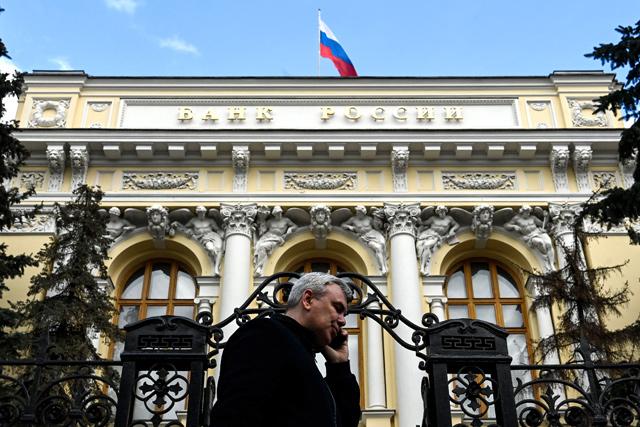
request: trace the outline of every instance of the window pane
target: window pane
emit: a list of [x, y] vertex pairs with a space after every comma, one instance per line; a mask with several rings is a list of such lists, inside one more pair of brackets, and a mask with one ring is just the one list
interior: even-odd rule
[[449, 276], [447, 287], [447, 294], [448, 298], [466, 298], [467, 296], [465, 284], [464, 273], [462, 268], [461, 268]]
[[183, 271], [178, 271], [177, 284], [175, 297], [178, 299], [191, 299], [191, 300], [195, 298], [195, 282], [193, 278], [187, 273]]
[[512, 364], [529, 364], [529, 357], [528, 355], [526, 338], [524, 334], [511, 334], [507, 336], [507, 343], [509, 355], [512, 357]]
[[170, 278], [170, 264], [166, 264], [157, 264], [153, 266], [153, 270], [151, 274], [151, 278], [149, 294], [149, 299], [167, 299], [168, 297]]
[[499, 287], [500, 297], [505, 298], [516, 298], [520, 297], [516, 283], [510, 275], [505, 271], [499, 267], [497, 267], [497, 274]]
[[357, 335], [349, 335], [348, 338], [349, 359], [351, 371], [358, 379], [359, 377], [359, 368], [358, 364], [359, 358], [359, 344]]
[[476, 317], [477, 319], [486, 321], [491, 323], [496, 324], [496, 316], [495, 309], [494, 305], [476, 305]]
[[173, 314], [176, 316], [187, 317], [185, 318], [193, 319], [193, 306], [174, 306], [173, 310]]
[[312, 262], [311, 265], [311, 271], [314, 272], [330, 273], [330, 264], [326, 262]]
[[135, 273], [129, 281], [129, 282], [125, 287], [120, 298], [125, 299], [140, 299], [142, 294], [142, 290], [144, 281], [144, 267]]
[[471, 269], [473, 293], [473, 298], [492, 298], [491, 279], [490, 272], [487, 263], [471, 263]]
[[524, 323], [521, 309], [521, 305], [502, 305], [503, 312], [504, 324], [505, 327], [524, 327]]
[[357, 328], [358, 326], [358, 315], [356, 314], [349, 314], [345, 317], [346, 323], [345, 328]]
[[449, 305], [448, 307], [448, 311], [449, 319], [464, 318], [469, 318], [467, 306], [465, 305]]
[[165, 315], [167, 307], [165, 306], [147, 306], [147, 310], [146, 315], [147, 318], [152, 317]]
[[139, 306], [121, 306], [120, 309], [118, 324], [118, 327], [121, 328], [131, 323], [136, 322], [139, 318]]

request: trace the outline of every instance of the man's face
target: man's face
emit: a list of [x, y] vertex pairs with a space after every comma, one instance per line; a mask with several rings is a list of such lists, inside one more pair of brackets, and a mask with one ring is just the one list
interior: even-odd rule
[[315, 334], [317, 347], [323, 347], [329, 344], [333, 338], [337, 336], [341, 328], [346, 324], [345, 317], [347, 310], [347, 303], [345, 295], [339, 286], [335, 284], [331, 284], [326, 287], [325, 295], [317, 296], [306, 295], [308, 306], [308, 314], [306, 324], [304, 326]]

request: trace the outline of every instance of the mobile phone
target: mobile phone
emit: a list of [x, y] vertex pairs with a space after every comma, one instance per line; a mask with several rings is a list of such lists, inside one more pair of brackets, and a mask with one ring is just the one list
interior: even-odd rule
[[343, 334], [341, 329], [339, 333], [329, 344], [330, 347], [337, 350], [341, 348], [342, 348], [344, 342], [347, 340], [348, 336], [347, 334]]

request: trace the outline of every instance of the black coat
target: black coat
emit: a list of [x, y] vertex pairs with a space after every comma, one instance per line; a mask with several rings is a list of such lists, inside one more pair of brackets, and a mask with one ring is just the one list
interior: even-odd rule
[[350, 372], [349, 363], [326, 364], [327, 378], [323, 379], [317, 368], [312, 343], [313, 334], [288, 316], [276, 315], [271, 318], [256, 319], [239, 328], [231, 337], [224, 349], [221, 363], [217, 399], [211, 414], [211, 426], [216, 427], [356, 427], [360, 418], [359, 397], [359, 388], [354, 375]]

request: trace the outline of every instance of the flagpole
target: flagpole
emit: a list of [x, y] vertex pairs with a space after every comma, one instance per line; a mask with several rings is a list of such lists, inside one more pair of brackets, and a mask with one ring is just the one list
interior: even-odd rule
[[321, 9], [318, 8], [318, 28], [317, 32], [318, 36], [318, 47], [317, 68], [317, 77], [321, 76], [320, 75], [320, 63], [321, 57], [320, 50], [321, 40], [320, 31], [321, 13]]

